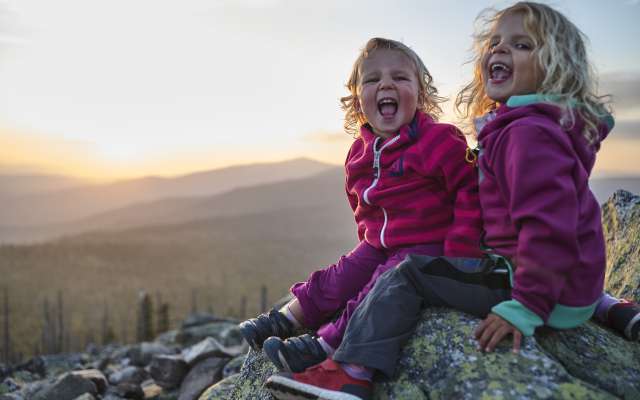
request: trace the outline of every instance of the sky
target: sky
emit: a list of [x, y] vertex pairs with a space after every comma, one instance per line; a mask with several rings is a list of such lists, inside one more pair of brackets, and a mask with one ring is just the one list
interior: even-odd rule
[[[0, 173], [50, 173], [104, 180], [152, 175], [169, 176], [239, 164], [307, 157], [335, 164], [342, 163], [352, 138], [342, 131], [343, 116], [338, 99], [347, 94], [344, 84], [360, 49], [370, 37], [381, 36], [403, 41], [420, 55], [434, 77], [441, 94], [453, 98], [470, 76], [469, 58], [474, 19], [480, 10], [490, 6], [501, 8], [512, 3], [503, 1], [361, 0], [175, 0], [0, 0]], [[549, 3], [570, 18], [589, 37], [592, 58], [604, 90], [614, 95], [617, 127], [603, 146], [595, 172], [602, 175], [640, 174], [640, 23], [640, 0], [559, 0]], [[449, 104], [444, 121], [456, 122]]]

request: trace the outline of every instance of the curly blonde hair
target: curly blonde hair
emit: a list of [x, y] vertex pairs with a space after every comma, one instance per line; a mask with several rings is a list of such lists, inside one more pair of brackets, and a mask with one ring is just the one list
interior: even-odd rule
[[360, 53], [353, 66], [351, 74], [345, 86], [349, 90], [350, 94], [340, 99], [342, 109], [345, 113], [344, 126], [345, 131], [355, 137], [359, 135], [360, 127], [367, 122], [365, 115], [358, 106], [358, 95], [357, 90], [361, 75], [361, 68], [364, 61], [366, 59], [378, 49], [386, 49], [399, 51], [409, 58], [415, 65], [419, 80], [418, 109], [419, 110], [429, 115], [436, 121], [442, 112], [439, 104], [447, 100], [446, 98], [438, 96], [438, 91], [433, 84], [433, 79], [428, 70], [420, 58], [412, 49], [400, 42], [394, 40], [382, 38], [372, 38], [366, 44]]
[[459, 115], [466, 121], [466, 126], [473, 126], [472, 120], [497, 107], [496, 103], [487, 96], [482, 75], [483, 63], [489, 49], [489, 41], [495, 26], [504, 15], [522, 12], [524, 20], [524, 30], [532, 37], [535, 46], [534, 55], [544, 76], [537, 93], [563, 108], [563, 116], [559, 122], [564, 129], [571, 129], [576, 122], [576, 115], [586, 123], [582, 133], [592, 144], [597, 138], [599, 120], [610, 112], [610, 96], [597, 96], [597, 81], [593, 68], [589, 62], [585, 44], [586, 36], [561, 13], [546, 5], [533, 2], [519, 2], [501, 11], [490, 9], [484, 10], [476, 19], [476, 32], [474, 36], [474, 56], [471, 61], [474, 65], [473, 80], [457, 94], [455, 105]]

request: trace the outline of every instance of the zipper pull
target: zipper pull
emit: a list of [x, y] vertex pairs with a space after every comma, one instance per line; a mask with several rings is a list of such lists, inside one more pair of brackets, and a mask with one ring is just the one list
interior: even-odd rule
[[374, 160], [373, 165], [374, 171], [374, 175], [377, 179], [379, 177], [380, 169], [380, 165], [381, 151], [374, 151]]

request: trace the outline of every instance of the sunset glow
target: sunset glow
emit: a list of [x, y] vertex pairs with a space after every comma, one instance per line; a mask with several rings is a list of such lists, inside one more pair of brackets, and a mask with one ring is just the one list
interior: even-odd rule
[[[452, 99], [471, 72], [466, 62], [475, 14], [486, 6], [503, 7], [505, 1], [466, 1], [444, 5], [440, 2], [402, 0], [390, 8], [380, 1], [322, 2], [276, 0], [264, 1], [190, 0], [185, 2], [66, 0], [51, 3], [43, 0], [0, 1], [0, 18], [4, 23], [0, 36], [0, 173], [41, 172], [87, 177], [100, 180], [151, 175], [168, 176], [238, 164], [306, 157], [341, 165], [351, 138], [342, 132], [342, 116], [338, 99], [345, 94], [344, 84], [359, 48], [373, 35], [403, 40], [422, 56], [442, 94]], [[640, 163], [634, 158], [640, 148], [640, 52], [639, 3], [626, 1], [610, 2], [565, 0], [552, 2], [587, 34], [603, 89], [613, 92], [618, 126], [605, 145], [595, 172], [606, 174], [640, 174]], [[597, 23], [605, 13], [615, 24]], [[445, 121], [456, 123], [448, 105]]]

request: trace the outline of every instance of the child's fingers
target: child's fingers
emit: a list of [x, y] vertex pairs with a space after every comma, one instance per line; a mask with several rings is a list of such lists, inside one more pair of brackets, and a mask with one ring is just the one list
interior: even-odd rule
[[513, 338], [514, 342], [513, 347], [513, 351], [514, 353], [518, 353], [520, 351], [522, 338], [522, 334], [519, 330], [514, 328], [513, 331]]
[[497, 324], [493, 321], [489, 321], [484, 329], [480, 338], [478, 339], [479, 343], [479, 349], [484, 350], [485, 350], [487, 345], [493, 336], [495, 332], [499, 327], [499, 324]]
[[481, 336], [486, 327], [489, 324], [488, 319], [488, 318], [481, 321], [481, 322], [475, 330], [474, 333], [474, 337], [478, 340]]
[[487, 352], [491, 352], [504, 337], [510, 333], [510, 326], [501, 325], [498, 327], [500, 328], [495, 331], [487, 345], [486, 344], [485, 351]]

